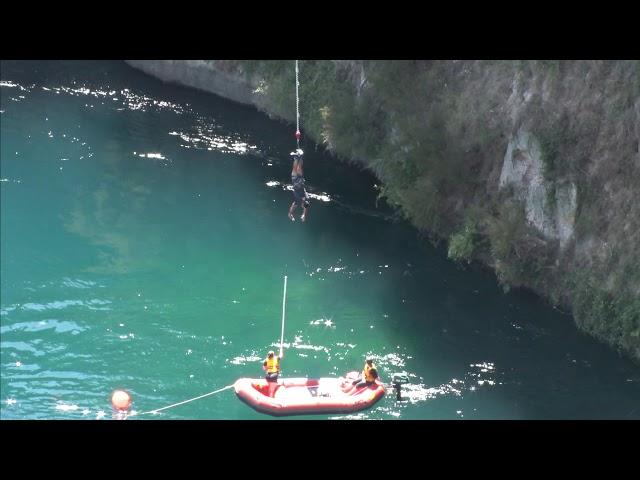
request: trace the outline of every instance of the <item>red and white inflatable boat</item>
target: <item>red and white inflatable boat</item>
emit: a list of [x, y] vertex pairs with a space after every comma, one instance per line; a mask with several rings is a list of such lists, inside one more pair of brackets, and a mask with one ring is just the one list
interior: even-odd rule
[[358, 372], [350, 372], [346, 377], [313, 379], [305, 378], [288, 378], [278, 380], [273, 396], [269, 396], [269, 386], [267, 380], [243, 378], [237, 380], [234, 385], [235, 392], [240, 399], [258, 411], [276, 416], [339, 413], [349, 413], [369, 408], [379, 400], [385, 393], [384, 385], [378, 380], [370, 386], [357, 388], [351, 383], [360, 376]]

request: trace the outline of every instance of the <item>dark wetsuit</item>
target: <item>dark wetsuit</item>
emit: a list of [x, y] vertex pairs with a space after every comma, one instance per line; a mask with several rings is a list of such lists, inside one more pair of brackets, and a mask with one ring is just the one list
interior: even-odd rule
[[303, 207], [308, 205], [307, 199], [307, 195], [304, 187], [305, 181], [303, 176], [294, 174], [292, 176], [293, 194], [295, 203]]

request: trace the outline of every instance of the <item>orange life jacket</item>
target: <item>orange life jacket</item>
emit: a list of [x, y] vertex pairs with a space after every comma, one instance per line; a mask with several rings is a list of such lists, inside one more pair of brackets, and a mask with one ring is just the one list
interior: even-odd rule
[[369, 364], [365, 364], [365, 366], [363, 370], [363, 377], [366, 382], [373, 382], [375, 381], [375, 377], [371, 372], [371, 370], [375, 369], [375, 365], [372, 364], [370, 367]]
[[280, 371], [279, 361], [279, 357], [278, 357], [274, 355], [272, 358], [267, 358], [266, 363], [267, 361], [267, 373], [272, 374], [272, 373], [276, 373]]

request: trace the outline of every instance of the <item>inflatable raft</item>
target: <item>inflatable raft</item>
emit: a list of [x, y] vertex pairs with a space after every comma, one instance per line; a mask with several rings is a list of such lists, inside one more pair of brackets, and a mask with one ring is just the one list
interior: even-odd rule
[[307, 378], [288, 378], [278, 380], [273, 396], [269, 396], [269, 386], [267, 381], [263, 379], [256, 379], [242, 378], [235, 382], [234, 387], [237, 396], [251, 407], [260, 412], [276, 416], [339, 413], [347, 413], [354, 412], [368, 408], [375, 404], [385, 393], [384, 385], [378, 380], [370, 386], [357, 388], [351, 383], [360, 376], [358, 372], [351, 372], [344, 377], [311, 379]]

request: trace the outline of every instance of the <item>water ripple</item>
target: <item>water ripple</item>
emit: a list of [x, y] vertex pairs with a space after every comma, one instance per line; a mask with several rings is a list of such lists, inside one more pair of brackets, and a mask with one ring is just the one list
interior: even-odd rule
[[237, 137], [216, 135], [211, 132], [207, 133], [202, 131], [202, 129], [197, 129], [199, 130], [194, 136], [183, 132], [171, 131], [168, 135], [177, 136], [185, 143], [179, 145], [184, 148], [192, 148], [210, 151], [217, 151], [222, 153], [235, 154], [246, 154], [252, 152], [257, 152], [257, 146], [248, 144]]
[[107, 305], [111, 303], [109, 300], [92, 299], [87, 301], [79, 300], [74, 300], [54, 301], [46, 304], [32, 303], [28, 303], [22, 304], [20, 308], [24, 310], [44, 311], [49, 310], [59, 310], [74, 306], [83, 306], [93, 310], [98, 309], [105, 309], [103, 308], [96, 308], [95, 305]]
[[72, 321], [64, 321], [53, 319], [48, 319], [39, 321], [20, 322], [0, 327], [0, 333], [5, 334], [11, 332], [16, 332], [20, 331], [27, 332], [37, 332], [48, 329], [54, 329], [55, 333], [64, 333], [69, 332], [73, 334], [77, 334], [85, 330], [85, 328]]

